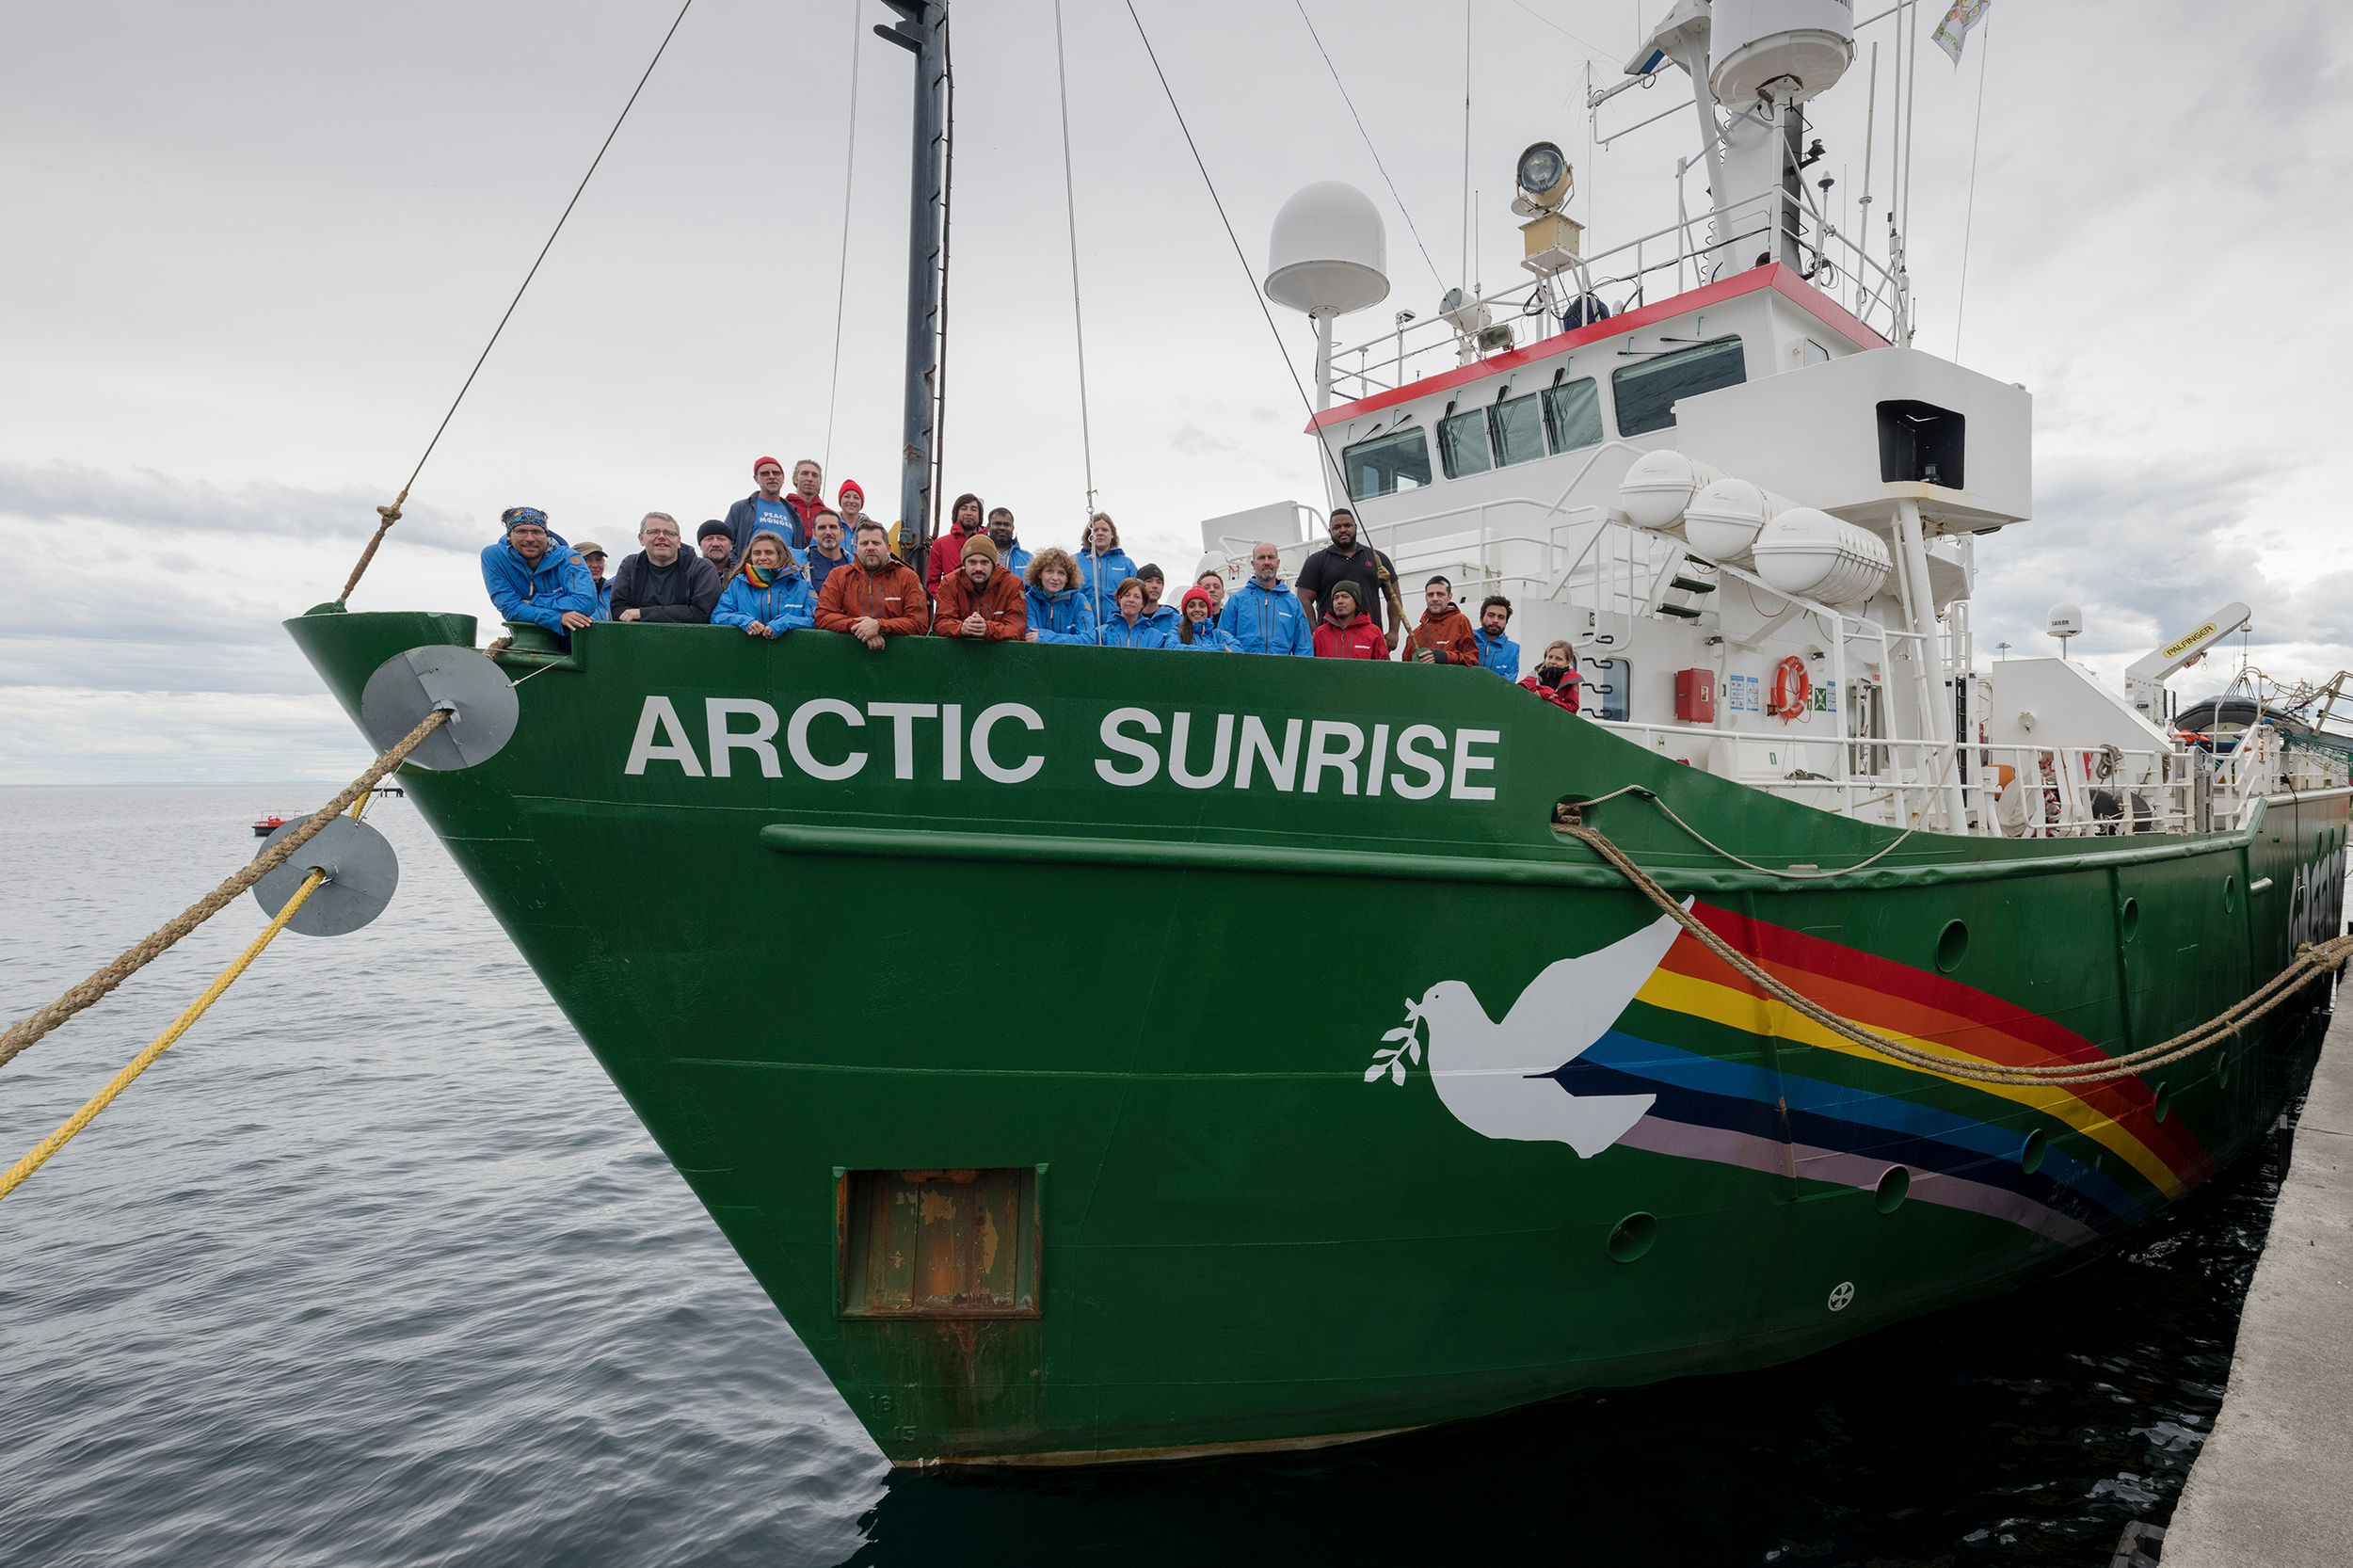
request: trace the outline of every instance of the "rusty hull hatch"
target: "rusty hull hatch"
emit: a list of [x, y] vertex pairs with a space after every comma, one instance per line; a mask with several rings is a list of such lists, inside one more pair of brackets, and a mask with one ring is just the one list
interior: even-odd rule
[[847, 1319], [1032, 1319], [1040, 1316], [1040, 1240], [1037, 1214], [1037, 1167], [993, 1169], [918, 1169], [843, 1171], [838, 1178], [840, 1316]]

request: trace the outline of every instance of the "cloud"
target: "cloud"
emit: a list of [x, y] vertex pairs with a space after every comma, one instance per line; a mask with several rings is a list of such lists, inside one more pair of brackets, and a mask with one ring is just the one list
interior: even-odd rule
[[[376, 524], [375, 507], [392, 498], [354, 487], [334, 490], [307, 489], [262, 480], [226, 487], [202, 479], [180, 478], [137, 466], [119, 473], [63, 462], [38, 465], [0, 461], [0, 516], [62, 527], [101, 520], [129, 525], [148, 537], [176, 540], [190, 535], [216, 535], [233, 539], [274, 538], [315, 539], [323, 533], [363, 539]], [[411, 502], [394, 530], [404, 543], [471, 553], [489, 540], [497, 526], [439, 507]]]
[[[0, 784], [34, 784], [294, 781], [346, 783], [365, 767], [372, 753], [329, 696], [82, 689], [53, 686], [0, 686], [0, 728], [9, 739], [0, 753]], [[301, 806], [301, 799], [257, 805]]]

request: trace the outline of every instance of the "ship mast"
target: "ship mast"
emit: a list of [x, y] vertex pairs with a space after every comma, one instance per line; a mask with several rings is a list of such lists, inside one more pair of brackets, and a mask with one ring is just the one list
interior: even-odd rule
[[944, 203], [946, 49], [947, 7], [943, 0], [885, 0], [904, 20], [888, 26], [876, 24], [874, 34], [916, 55], [913, 120], [900, 553], [919, 568], [929, 540], [934, 468], [935, 408], [939, 363]]

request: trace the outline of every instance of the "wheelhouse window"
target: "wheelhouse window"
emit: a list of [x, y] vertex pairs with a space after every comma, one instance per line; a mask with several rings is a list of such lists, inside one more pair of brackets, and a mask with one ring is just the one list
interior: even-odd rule
[[1494, 465], [1489, 453], [1486, 409], [1477, 408], [1470, 411], [1443, 418], [1438, 424], [1440, 450], [1446, 477], [1454, 479], [1489, 471]]
[[1359, 501], [1425, 487], [1433, 481], [1426, 433], [1418, 426], [1410, 426], [1345, 448], [1341, 458], [1353, 499]]
[[1675, 425], [1673, 405], [1680, 399], [1744, 383], [1744, 357], [1739, 338], [1731, 336], [1657, 357], [1613, 372], [1612, 382], [1620, 435], [1628, 437]]
[[1490, 436], [1497, 466], [1509, 466], [1546, 456], [1539, 395], [1531, 394], [1497, 403], [1487, 409]]
[[1545, 422], [1552, 451], [1557, 454], [1599, 445], [1606, 438], [1596, 383], [1588, 377], [1546, 389], [1542, 395]]

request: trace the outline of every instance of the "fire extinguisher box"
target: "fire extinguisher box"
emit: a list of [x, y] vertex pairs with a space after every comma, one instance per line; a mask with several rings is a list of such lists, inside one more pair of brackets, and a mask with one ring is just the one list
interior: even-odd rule
[[1685, 722], [1713, 722], [1715, 717], [1714, 672], [1705, 667], [1675, 671], [1675, 700], [1676, 719]]

